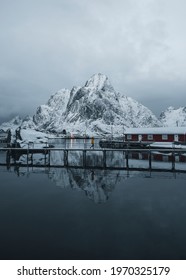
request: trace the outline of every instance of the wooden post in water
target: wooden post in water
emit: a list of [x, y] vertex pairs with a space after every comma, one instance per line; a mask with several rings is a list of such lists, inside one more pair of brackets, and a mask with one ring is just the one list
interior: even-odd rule
[[128, 170], [129, 167], [129, 159], [128, 150], [127, 148], [125, 156], [126, 158], [126, 166]]
[[47, 152], [45, 148], [44, 153], [44, 157], [45, 155], [44, 159], [44, 163], [46, 167], [46, 152]]
[[103, 150], [103, 168], [106, 168], [106, 150]]
[[48, 150], [48, 164], [50, 167], [50, 162], [51, 150]]
[[86, 165], [86, 150], [83, 150], [83, 166], [85, 169]]
[[149, 154], [148, 152], [149, 160], [149, 170], [151, 170], [152, 166], [152, 159], [151, 150], [149, 148]]
[[28, 145], [27, 152], [27, 165], [28, 167], [29, 159], [29, 147]]
[[33, 166], [33, 151], [31, 154], [31, 163]]
[[67, 167], [68, 167], [68, 150], [64, 150], [64, 166]]
[[175, 168], [175, 155], [173, 150], [172, 155], [172, 169], [174, 172]]
[[11, 154], [10, 150], [7, 150], [6, 155], [6, 162], [8, 169], [10, 166], [11, 158]]

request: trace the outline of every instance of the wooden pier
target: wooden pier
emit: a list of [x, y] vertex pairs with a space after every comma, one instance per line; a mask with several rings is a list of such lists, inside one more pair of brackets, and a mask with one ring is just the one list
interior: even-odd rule
[[[6, 160], [5, 164], [13, 165], [18, 163], [23, 166], [34, 166], [57, 167], [66, 167], [85, 168], [118, 169], [149, 170], [153, 170], [157, 169], [154, 165], [154, 157], [158, 155], [159, 156], [161, 155], [168, 158], [167, 162], [169, 163], [169, 171], [179, 171], [179, 168], [177, 168], [178, 157], [183, 159], [183, 167], [181, 171], [186, 171], [186, 149], [142, 149], [101, 149], [103, 148], [95, 149], [56, 148], [47, 147], [38, 149], [39, 148], [27, 148], [0, 148], [0, 151], [6, 152]], [[141, 167], [136, 167], [133, 165], [131, 165], [132, 160], [145, 160], [145, 169], [142, 165]], [[34, 161], [34, 158], [37, 153], [43, 157], [43, 162], [39, 164]], [[52, 159], [57, 156], [60, 155], [60, 161], [56, 162]], [[19, 158], [24, 154], [25, 158], [23, 162], [19, 162]], [[158, 168], [163, 171], [167, 168]], [[74, 156], [75, 160], [71, 160]], [[0, 163], [1, 165], [4, 163]]]

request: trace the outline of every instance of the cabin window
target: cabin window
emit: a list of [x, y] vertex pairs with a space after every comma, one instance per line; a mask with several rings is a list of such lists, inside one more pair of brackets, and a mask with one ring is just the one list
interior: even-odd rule
[[127, 135], [127, 140], [132, 140], [132, 135], [130, 134]]
[[162, 136], [162, 140], [168, 140], [168, 135], [167, 134], [163, 134]]
[[148, 134], [147, 139], [149, 140], [153, 140], [153, 134]]

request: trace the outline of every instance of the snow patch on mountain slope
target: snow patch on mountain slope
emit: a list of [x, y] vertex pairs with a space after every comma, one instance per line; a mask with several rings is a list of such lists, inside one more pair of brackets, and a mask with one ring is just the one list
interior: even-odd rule
[[164, 126], [172, 126], [170, 127], [180, 126], [178, 127], [186, 126], [186, 107], [181, 107], [177, 109], [171, 106], [165, 110], [165, 111], [161, 113], [160, 118], [160, 120]]

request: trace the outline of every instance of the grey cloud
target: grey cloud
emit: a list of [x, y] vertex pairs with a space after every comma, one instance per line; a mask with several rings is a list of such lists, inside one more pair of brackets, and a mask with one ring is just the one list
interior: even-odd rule
[[0, 0], [0, 96], [1, 100], [0, 107], [0, 117], [4, 119], [5, 115], [33, 113], [37, 106], [46, 102], [50, 95], [59, 89], [65, 87], [70, 89], [74, 85], [82, 85], [93, 73], [100, 72], [108, 75], [115, 89], [123, 92], [147, 105], [157, 113], [170, 105], [178, 104], [184, 104], [185, 100], [184, 93], [186, 88], [185, 79], [186, 62], [185, 48], [186, 40], [184, 32], [180, 27], [184, 26], [186, 19], [182, 16], [186, 3], [181, 0], [177, 2], [173, 0], [139, 0], [115, 0], [90, 1], [84, 0], [54, 0], [24, 1], [26, 0], [6, 1]]

